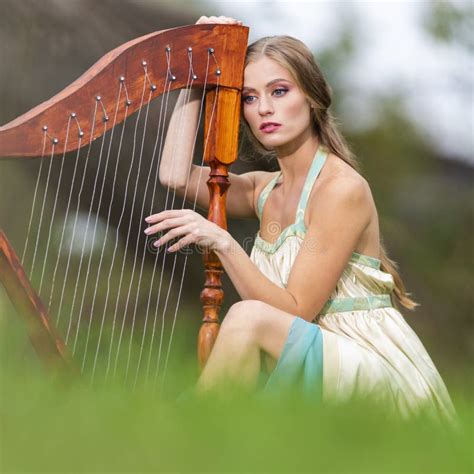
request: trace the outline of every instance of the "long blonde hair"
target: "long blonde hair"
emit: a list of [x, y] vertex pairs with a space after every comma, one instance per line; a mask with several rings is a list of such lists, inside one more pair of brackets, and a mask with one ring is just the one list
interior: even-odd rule
[[[263, 56], [272, 59], [290, 72], [311, 105], [311, 116], [319, 141], [335, 155], [343, 160], [360, 174], [359, 164], [350, 150], [344, 138], [338, 129], [333, 116], [329, 108], [332, 102], [332, 92], [311, 52], [303, 42], [292, 37], [283, 35], [279, 36], [264, 37], [251, 44], [247, 50], [245, 66]], [[381, 270], [392, 275], [394, 282], [393, 292], [398, 302], [406, 308], [411, 310], [420, 305], [411, 299], [399, 274], [397, 263], [389, 258], [383, 242], [382, 236], [380, 234], [380, 250]], [[244, 131], [253, 147], [261, 154], [271, 156], [272, 152], [264, 148], [253, 135], [247, 123], [242, 119]], [[396, 303], [392, 297], [392, 303]]]

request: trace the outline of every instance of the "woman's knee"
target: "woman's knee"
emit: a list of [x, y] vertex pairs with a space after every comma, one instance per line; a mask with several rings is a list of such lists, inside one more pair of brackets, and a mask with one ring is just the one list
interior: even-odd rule
[[256, 300], [245, 300], [232, 305], [224, 319], [222, 324], [221, 331], [231, 337], [233, 333], [239, 336], [245, 335], [246, 340], [251, 344], [255, 344], [261, 349], [270, 355], [273, 359], [277, 360], [280, 355], [288, 336], [290, 327], [295, 318], [293, 315], [284, 312], [266, 303]]
[[247, 330], [255, 332], [260, 322], [258, 316], [262, 311], [264, 303], [257, 300], [244, 300], [236, 303], [231, 306], [224, 319], [222, 325], [222, 329]]

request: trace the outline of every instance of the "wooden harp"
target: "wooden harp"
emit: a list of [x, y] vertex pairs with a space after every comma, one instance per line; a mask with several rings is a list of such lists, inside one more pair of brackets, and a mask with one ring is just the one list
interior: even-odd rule
[[[78, 163], [85, 162], [83, 176], [88, 172], [85, 167], [95, 159], [90, 151], [95, 146], [100, 151], [96, 174], [100, 174], [100, 160], [107, 158], [106, 168], [113, 169], [114, 158], [110, 152], [114, 127], [121, 138], [128, 117], [135, 122], [135, 133], [141, 116], [148, 115], [150, 103], [161, 96], [158, 132], [162, 127], [164, 97], [172, 90], [198, 87], [203, 89], [201, 110], [204, 121], [204, 143], [203, 160], [211, 169], [207, 183], [210, 195], [208, 219], [226, 228], [225, 198], [228, 185], [228, 168], [237, 156], [241, 93], [248, 28], [235, 25], [194, 25], [151, 33], [122, 45], [104, 56], [79, 78], [55, 96], [0, 128], [0, 157], [5, 159], [34, 158], [31, 162], [47, 168], [60, 161], [76, 159]], [[35, 289], [22, 263], [31, 248], [36, 247], [28, 265], [38, 267], [39, 254], [35, 232], [40, 233], [49, 217], [33, 218], [33, 211], [44, 206], [39, 199], [33, 204], [23, 256], [19, 258], [10, 244], [5, 233], [0, 230], [0, 279], [13, 305], [26, 320], [29, 336], [39, 357], [47, 366], [62, 369], [77, 365], [71, 351], [72, 337], [67, 340], [54, 322], [51, 297], [42, 300]], [[222, 267], [214, 252], [204, 252], [205, 282], [201, 295], [203, 318], [198, 337], [198, 358], [200, 367], [204, 366], [219, 330], [219, 310], [224, 299], [221, 284]], [[61, 278], [63, 295], [69, 262], [58, 256], [54, 271], [55, 281], [57, 269], [67, 267]], [[110, 288], [100, 319], [104, 320], [110, 301], [117, 301], [121, 298]], [[160, 157], [159, 146], [154, 166], [156, 175], [146, 182], [148, 189], [154, 189]], [[140, 154], [140, 136], [133, 135], [133, 151], [127, 158]], [[35, 192], [49, 181], [49, 169], [46, 178], [38, 176]], [[63, 229], [59, 252], [70, 235]], [[70, 194], [80, 195], [75, 184], [70, 184]], [[46, 286], [43, 266], [39, 287]], [[140, 220], [150, 211], [142, 205]], [[78, 280], [84, 279], [80, 267], [77, 275]], [[68, 202], [67, 209], [73, 210], [74, 204]], [[112, 364], [109, 356], [106, 375]], [[60, 185], [59, 180], [56, 184], [56, 199]], [[73, 177], [80, 173], [74, 167]], [[49, 257], [47, 243], [45, 257]], [[95, 359], [100, 350], [97, 345]], [[112, 267], [108, 274], [114, 276]]]

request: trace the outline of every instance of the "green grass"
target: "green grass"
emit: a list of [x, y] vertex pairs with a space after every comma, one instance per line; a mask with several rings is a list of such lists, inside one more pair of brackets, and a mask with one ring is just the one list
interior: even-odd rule
[[296, 472], [372, 473], [393, 472], [399, 473], [472, 472], [472, 404], [455, 400], [462, 425], [459, 432], [449, 430], [420, 417], [407, 422], [390, 418], [381, 409], [363, 401], [337, 406], [321, 406], [290, 393], [277, 398], [264, 398], [233, 391], [231, 396], [188, 397], [177, 401], [174, 389], [184, 383], [175, 376], [169, 376], [168, 389], [164, 393], [142, 386], [134, 391], [116, 384], [100, 388], [78, 383], [65, 386], [44, 374], [14, 373], [5, 368], [2, 374], [1, 432], [1, 466], [3, 472]]
[[[193, 336], [182, 327], [175, 333], [187, 336], [175, 339], [163, 391], [154, 388], [152, 383], [144, 384], [142, 377], [133, 391], [134, 376], [123, 384], [123, 375], [104, 384], [100, 376], [91, 387], [88, 376], [65, 384], [47, 374], [38, 362], [19, 319], [0, 317], [0, 368], [1, 372], [0, 433], [0, 472], [96, 473], [183, 472], [271, 472], [370, 473], [473, 473], [472, 445], [473, 401], [468, 384], [468, 370], [457, 370], [460, 387], [449, 386], [460, 420], [459, 432], [433, 423], [422, 416], [406, 421], [392, 418], [381, 408], [361, 399], [345, 405], [321, 405], [290, 392], [273, 398], [246, 394], [236, 388], [230, 389], [221, 396], [178, 397], [193, 385], [197, 375]], [[133, 361], [139, 345], [133, 345]]]

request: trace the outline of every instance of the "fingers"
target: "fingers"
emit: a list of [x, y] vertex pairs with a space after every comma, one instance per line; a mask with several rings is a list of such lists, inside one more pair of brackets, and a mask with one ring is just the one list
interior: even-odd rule
[[202, 16], [197, 20], [196, 24], [233, 24], [242, 25], [242, 21], [234, 19], [234, 18], [223, 16], [212, 16], [208, 17], [206, 16]]
[[189, 222], [189, 216], [183, 216], [175, 218], [169, 218], [162, 221], [157, 224], [151, 226], [144, 230], [145, 235], [150, 235], [155, 234], [163, 230], [167, 229], [171, 227], [177, 227], [185, 224]]
[[[163, 236], [152, 244], [156, 247], [158, 247], [165, 244], [169, 241], [175, 238], [183, 235], [187, 235], [186, 239], [191, 239], [189, 243], [194, 242], [195, 237], [197, 237], [193, 233], [194, 227], [191, 223], [187, 225], [185, 225], [173, 229], [168, 232]], [[183, 240], [185, 239], [181, 239], [178, 243]], [[176, 245], [174, 243], [173, 247]]]
[[177, 237], [186, 235], [167, 250], [168, 252], [178, 250], [191, 243], [195, 243], [201, 238], [201, 231], [198, 222], [201, 220], [206, 221], [201, 215], [189, 209], [183, 209], [179, 210], [168, 210], [149, 216], [145, 220], [150, 226], [143, 232], [149, 236], [166, 229], [173, 228], [152, 244], [156, 247], [158, 247]]
[[194, 213], [194, 211], [187, 209], [179, 209], [177, 210], [169, 210], [163, 211], [159, 213], [148, 216], [145, 220], [148, 224], [153, 224], [159, 222], [163, 220], [172, 218], [181, 217], [185, 215], [189, 215]]
[[177, 242], [168, 248], [168, 252], [172, 252], [181, 250], [182, 248], [195, 242], [195, 240], [194, 236], [190, 235], [181, 239]]

